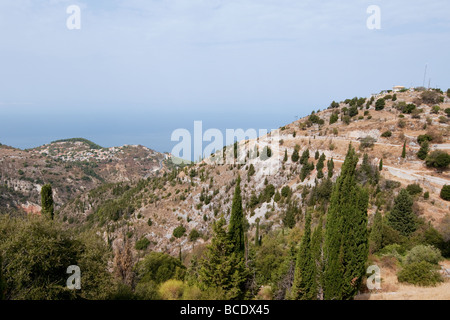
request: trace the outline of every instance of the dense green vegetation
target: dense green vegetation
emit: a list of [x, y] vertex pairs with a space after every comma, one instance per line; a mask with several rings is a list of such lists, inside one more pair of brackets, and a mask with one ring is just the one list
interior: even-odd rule
[[[101, 238], [91, 232], [78, 233], [66, 228], [61, 224], [43, 217], [15, 218], [3, 214], [0, 218], [0, 252], [3, 258], [2, 272], [5, 280], [4, 298], [9, 299], [55, 300], [64, 299], [107, 299], [114, 289], [115, 284], [111, 275], [107, 270], [107, 263], [110, 252]], [[65, 270], [72, 265], [78, 265], [83, 271], [82, 289], [75, 291], [67, 289], [66, 281], [69, 276]]]

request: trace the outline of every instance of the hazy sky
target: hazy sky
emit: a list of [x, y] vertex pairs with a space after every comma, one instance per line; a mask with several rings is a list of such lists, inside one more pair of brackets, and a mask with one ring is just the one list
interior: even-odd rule
[[[318, 109], [326, 108], [331, 101], [368, 95], [396, 85], [419, 86], [423, 83], [425, 63], [429, 66], [426, 83], [446, 89], [450, 86], [450, 2], [446, 0], [320, 1], [282, 0], [68, 0], [0, 0], [0, 142], [23, 148], [36, 146], [59, 138], [86, 137], [102, 145], [142, 144], [160, 151], [171, 151], [170, 133], [177, 128], [193, 129], [193, 120], [204, 120], [203, 128], [276, 128]], [[81, 8], [81, 30], [68, 30], [66, 7], [75, 4]], [[381, 7], [381, 30], [368, 30], [366, 22], [370, 15], [366, 11], [371, 4]]]

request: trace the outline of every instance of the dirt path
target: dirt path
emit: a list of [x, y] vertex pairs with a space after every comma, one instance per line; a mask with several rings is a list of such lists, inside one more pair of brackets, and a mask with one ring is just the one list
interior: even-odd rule
[[[425, 181], [439, 186], [440, 188], [446, 184], [450, 184], [450, 180], [443, 178], [436, 177], [425, 174], [418, 174], [424, 171], [419, 171], [404, 169], [397, 168], [391, 166], [383, 165], [383, 168], [386, 168], [390, 174], [397, 177], [401, 179], [412, 181]], [[345, 160], [335, 159], [333, 160], [341, 163]]]
[[450, 180], [449, 180], [428, 175], [421, 175], [417, 173], [413, 170], [401, 169], [389, 166], [384, 166], [384, 168], [387, 168], [390, 174], [402, 179], [414, 181], [420, 180], [424, 180], [431, 183], [441, 186], [441, 187], [447, 184], [450, 184]]

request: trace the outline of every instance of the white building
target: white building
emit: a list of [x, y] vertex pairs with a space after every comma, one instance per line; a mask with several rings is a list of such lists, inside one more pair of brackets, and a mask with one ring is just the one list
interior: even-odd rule
[[400, 91], [405, 89], [405, 87], [403, 86], [394, 86], [393, 88], [393, 92], [400, 92]]

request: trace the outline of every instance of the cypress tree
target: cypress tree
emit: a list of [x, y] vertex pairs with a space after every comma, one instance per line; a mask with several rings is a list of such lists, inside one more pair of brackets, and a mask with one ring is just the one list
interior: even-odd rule
[[394, 201], [394, 206], [392, 210], [387, 217], [387, 224], [405, 236], [409, 235], [415, 231], [417, 227], [416, 221], [416, 217], [414, 213], [412, 208], [413, 204], [413, 200], [412, 198], [406, 189], [402, 189], [397, 196]]
[[382, 171], [383, 167], [383, 159], [380, 159], [379, 166], [379, 171]]
[[373, 253], [377, 252], [382, 249], [382, 242], [383, 226], [382, 217], [381, 213], [377, 210], [375, 214], [373, 223], [370, 234], [370, 252]]
[[333, 176], [334, 164], [333, 158], [332, 158], [328, 161], [327, 161], [328, 177], [329, 178], [331, 178]]
[[310, 156], [309, 149], [306, 149], [302, 154], [302, 155], [300, 159], [300, 164], [305, 165], [309, 164], [308, 163], [309, 157]]
[[250, 177], [254, 175], [255, 173], [256, 172], [253, 164], [250, 164], [247, 174], [248, 178], [248, 181], [250, 181]]
[[365, 153], [363, 157], [363, 159], [362, 163], [357, 172], [358, 172], [358, 177], [360, 182], [364, 184], [367, 182], [372, 183], [370, 184], [378, 182], [378, 173], [375, 167], [372, 167], [371, 162], [370, 164], [369, 158], [367, 153]]
[[244, 224], [244, 218], [243, 213], [241, 192], [240, 185], [241, 180], [240, 176], [238, 176], [235, 189], [232, 205], [230, 221], [228, 235], [236, 253], [244, 255], [245, 251]]
[[317, 173], [317, 179], [322, 179], [324, 176], [322, 169], [321, 171], [320, 169]]
[[406, 158], [406, 141], [405, 141], [403, 146], [402, 153], [401, 157], [404, 158]]
[[259, 246], [259, 224], [260, 220], [258, 217], [256, 220], [256, 225], [255, 240], [255, 247]]
[[368, 204], [368, 192], [356, 184], [356, 169], [358, 158], [354, 149], [350, 144], [340, 175], [334, 185], [327, 216], [324, 251], [324, 260], [326, 264], [324, 274], [324, 299], [351, 299], [356, 295], [365, 272], [365, 266], [368, 256], [367, 208]]
[[311, 243], [311, 251], [312, 259], [314, 263], [314, 272], [315, 290], [317, 294], [317, 299], [322, 300], [323, 298], [323, 284], [322, 286], [323, 269], [323, 220], [321, 215], [318, 225], [314, 231], [312, 236]]
[[287, 151], [287, 149], [285, 149], [285, 154], [284, 155], [283, 162], [287, 162], [288, 158]]
[[245, 296], [245, 285], [248, 279], [249, 273], [246, 267], [244, 258], [242, 254], [236, 253], [234, 244], [230, 239], [225, 229], [225, 219], [221, 218], [213, 225], [214, 235], [210, 244], [207, 248], [204, 259], [202, 259], [199, 274], [199, 284], [202, 289], [217, 289], [223, 296], [220, 298], [227, 299], [243, 299]]
[[315, 275], [316, 275], [314, 262], [312, 258], [311, 247], [311, 213], [308, 212], [306, 216], [304, 235], [303, 235], [296, 261], [296, 265], [293, 288], [293, 298], [297, 300], [311, 300], [317, 298]]
[[300, 178], [302, 182], [305, 180], [305, 179], [310, 173], [314, 168], [314, 163], [305, 162], [307, 163], [305, 164], [303, 164], [300, 173]]
[[42, 211], [41, 209], [42, 215], [43, 215], [52, 220], [53, 220], [54, 216], [54, 205], [52, 192], [52, 188], [50, 184], [47, 184], [42, 187], [41, 192], [41, 203]]
[[296, 215], [298, 208], [294, 205], [296, 204], [289, 203], [288, 207], [282, 219], [282, 220], [284, 227], [286, 227], [290, 229], [294, 227], [296, 223]]
[[317, 161], [316, 167], [317, 171], [321, 171], [324, 167], [324, 162], [326, 158], [323, 152], [322, 154], [318, 159], [318, 163]]
[[298, 161], [299, 159], [299, 151], [297, 145], [294, 149], [293, 153], [291, 157], [292, 162], [294, 162], [294, 163]]

